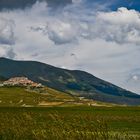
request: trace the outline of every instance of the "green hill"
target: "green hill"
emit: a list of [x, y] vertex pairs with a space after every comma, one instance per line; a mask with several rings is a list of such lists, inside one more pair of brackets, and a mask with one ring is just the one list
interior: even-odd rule
[[52, 107], [56, 106], [57, 107], [61, 106], [61, 107], [80, 106], [110, 106], [108, 107], [116, 106], [115, 104], [111, 104], [102, 102], [98, 102], [96, 101], [83, 98], [76, 97], [66, 93], [62, 92], [46, 87], [40, 88], [23, 87], [19, 87], [13, 86], [9, 87], [3, 86], [5, 87], [0, 87], [0, 107], [43, 107]]
[[41, 83], [44, 85], [57, 90], [60, 91], [79, 96], [83, 96], [89, 98], [99, 101], [115, 103], [120, 104], [135, 105], [139, 105], [140, 103], [140, 96], [136, 94], [129, 91], [123, 89], [110, 83], [100, 79], [86, 72], [76, 70], [72, 71], [51, 66], [43, 63], [32, 61], [17, 61], [11, 60], [4, 58], [0, 58], [0, 75], [3, 77], [7, 78], [23, 76], [27, 77], [33, 81], [36, 82]]
[[71, 101], [71, 102], [75, 102], [76, 100], [75, 98], [65, 93], [54, 90], [50, 88], [44, 87], [46, 88], [38, 89], [31, 89], [23, 87], [0, 87], [0, 107], [6, 107], [4, 106], [12, 107], [10, 106], [15, 107], [13, 106], [18, 107], [22, 106], [24, 107], [47, 106], [57, 106], [66, 104]]

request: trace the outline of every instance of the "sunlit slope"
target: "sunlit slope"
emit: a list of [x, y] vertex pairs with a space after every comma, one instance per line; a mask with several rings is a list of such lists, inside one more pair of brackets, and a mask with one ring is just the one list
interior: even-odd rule
[[0, 106], [23, 106], [27, 107], [34, 106], [52, 106], [63, 104], [67, 101], [74, 101], [75, 99], [71, 96], [65, 93], [54, 90], [46, 87], [41, 89], [29, 89], [22, 87], [0, 87]]

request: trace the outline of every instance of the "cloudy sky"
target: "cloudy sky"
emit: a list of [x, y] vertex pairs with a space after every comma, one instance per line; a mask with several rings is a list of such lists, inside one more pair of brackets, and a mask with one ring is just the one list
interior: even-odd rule
[[122, 87], [140, 94], [140, 22], [140, 1], [138, 0], [88, 0], [47, 0], [47, 2], [42, 0], [28, 0], [23, 7], [23, 3], [17, 4], [18, 0], [14, 0], [15, 4], [7, 6], [9, 4], [0, 2], [0, 57], [5, 57], [18, 60], [34, 60], [44, 62], [62, 68], [83, 70], [89, 72], [98, 77]]

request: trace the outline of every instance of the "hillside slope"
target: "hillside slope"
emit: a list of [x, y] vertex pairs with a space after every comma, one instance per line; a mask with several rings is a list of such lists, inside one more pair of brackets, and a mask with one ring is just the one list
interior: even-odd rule
[[42, 84], [47, 86], [58, 90], [61, 91], [67, 92], [71, 94], [82, 96], [96, 100], [101, 101], [115, 103], [120, 104], [139, 105], [140, 103], [140, 96], [136, 94], [129, 91], [123, 89], [112, 84], [102, 80], [86, 72], [80, 71], [77, 70], [73, 71], [62, 69], [48, 65], [43, 63], [31, 61], [17, 61], [11, 60], [4, 58], [0, 58], [0, 76], [3, 77], [7, 78], [24, 76], [29, 78], [30, 79], [35, 82], [42, 83]]
[[23, 87], [0, 87], [0, 107], [6, 107], [4, 106], [11, 107], [9, 106], [21, 107], [19, 106], [26, 107], [44, 106], [58, 106], [62, 104], [66, 104], [71, 101], [75, 102], [75, 98], [65, 93], [54, 90], [50, 88], [35, 89], [31, 89]]

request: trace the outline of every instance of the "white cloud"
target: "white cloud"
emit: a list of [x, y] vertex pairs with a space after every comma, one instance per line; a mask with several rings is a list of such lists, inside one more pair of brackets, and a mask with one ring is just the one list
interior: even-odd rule
[[[140, 68], [139, 62], [140, 58], [140, 46], [140, 13], [134, 10], [129, 10], [125, 8], [119, 8], [118, 11], [111, 12], [100, 12], [95, 8], [91, 9], [85, 8], [80, 1], [74, 4], [58, 10], [56, 14], [52, 9], [50, 10], [45, 3], [37, 3], [30, 8], [23, 10], [15, 10], [8, 12], [4, 11], [0, 13], [0, 17], [6, 17], [6, 21], [4, 21], [4, 26], [0, 26], [0, 42], [2, 45], [2, 30], [5, 30], [6, 25], [10, 30], [12, 34], [11, 35], [9, 31], [5, 36], [5, 38], [12, 39], [13, 41], [16, 37], [15, 44], [11, 43], [11, 40], [6, 47], [3, 45], [0, 46], [0, 56], [5, 56], [14, 57], [17, 59], [28, 59], [40, 61], [53, 65], [65, 68], [85, 70], [103, 79], [123, 87], [128, 88], [127, 84], [127, 80], [131, 73], [135, 69]], [[129, 89], [134, 91], [138, 91], [138, 88], [130, 86]], [[13, 29], [12, 21], [14, 21], [15, 25]], [[11, 56], [8, 54], [14, 54]]]
[[74, 41], [75, 39], [76, 41], [77, 35], [77, 29], [78, 31], [77, 27], [73, 24], [68, 22], [64, 22], [59, 20], [55, 20], [51, 21], [50, 23], [50, 20], [47, 26], [48, 33], [48, 37], [53, 41], [56, 43], [54, 44], [61, 44], [70, 43]]
[[116, 41], [116, 42], [121, 44], [125, 43], [129, 43], [140, 44], [140, 13], [134, 10], [128, 10], [127, 8], [121, 7], [123, 8], [119, 8], [118, 11], [110, 12], [100, 12], [97, 14], [96, 21], [96, 30], [93, 29], [93, 34], [97, 35], [97, 37], [102, 38], [109, 41]]

